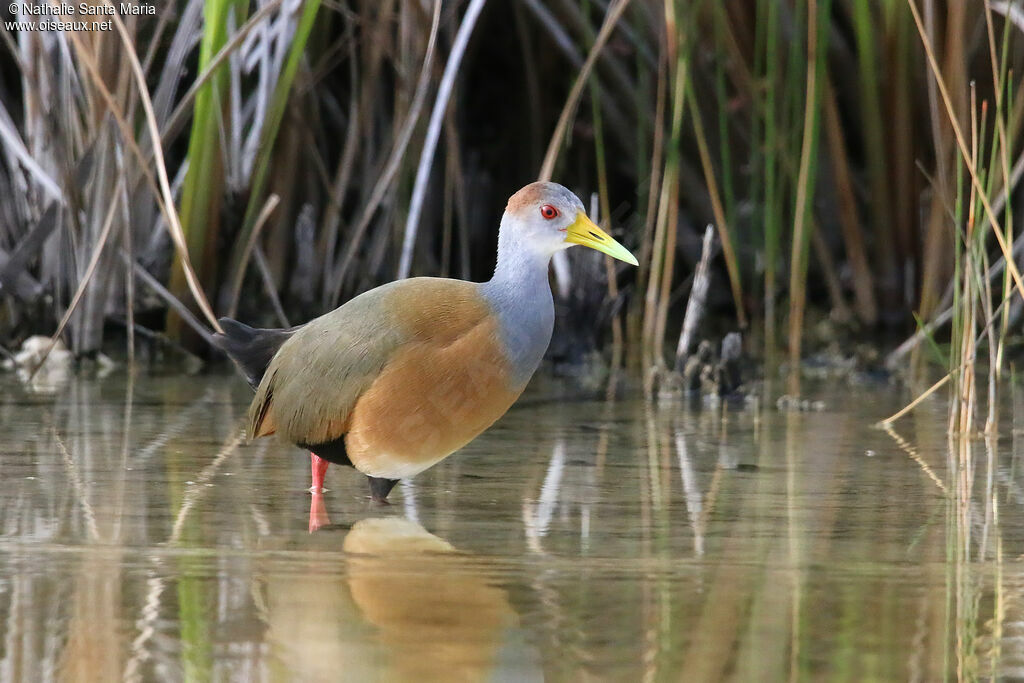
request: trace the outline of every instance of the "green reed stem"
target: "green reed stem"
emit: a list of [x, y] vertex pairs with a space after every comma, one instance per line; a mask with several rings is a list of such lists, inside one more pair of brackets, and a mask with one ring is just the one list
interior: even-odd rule
[[799, 371], [804, 310], [806, 303], [806, 282], [808, 263], [808, 251], [812, 226], [812, 208], [816, 177], [818, 133], [820, 126], [820, 100], [827, 49], [829, 5], [830, 0], [821, 3], [820, 14], [817, 0], [809, 0], [807, 22], [807, 71], [802, 152], [797, 184], [790, 278], [790, 303], [789, 340], [791, 371], [791, 389], [796, 394]]

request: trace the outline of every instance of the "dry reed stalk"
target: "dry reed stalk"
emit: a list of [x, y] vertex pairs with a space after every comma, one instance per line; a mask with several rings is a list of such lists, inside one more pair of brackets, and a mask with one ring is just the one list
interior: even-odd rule
[[467, 205], [465, 174], [461, 160], [461, 145], [457, 129], [454, 124], [447, 128], [447, 143], [449, 152], [448, 157], [452, 166], [453, 179], [452, 188], [454, 209], [458, 218], [459, 236], [460, 279], [469, 280], [471, 276], [470, 265], [470, 234], [469, 229], [470, 223], [469, 212]]
[[452, 90], [471, 34], [486, 0], [471, 0], [452, 45], [434, 104], [418, 166], [405, 229], [396, 278], [401, 279], [408, 277], [411, 269], [413, 248], [434, 155], [442, 124]]
[[690, 90], [690, 110], [701, 164], [710, 199], [725, 263], [727, 268], [738, 324], [741, 329], [748, 327], [738, 263], [730, 234], [730, 226], [727, 221], [716, 179], [698, 106], [692, 90]]
[[[116, 195], [111, 198], [108, 209], [87, 266], [78, 284], [77, 288], [54, 333], [35, 366], [29, 372], [29, 383], [45, 363], [86, 292], [88, 286], [95, 273], [101, 257], [107, 245], [107, 241], [110, 235], [114, 217], [120, 200]], [[120, 177], [115, 184], [115, 188], [121, 181]]]
[[[108, 107], [107, 111], [112, 114], [125, 140], [137, 157], [141, 157], [141, 152], [133, 137], [133, 133], [120, 110], [117, 99], [105, 85], [109, 77], [100, 72], [90, 46], [84, 45], [79, 34], [73, 32], [72, 37], [77, 54], [85, 65], [95, 88]], [[75, 330], [73, 347], [77, 350], [81, 349], [94, 350], [98, 348], [102, 338], [102, 322], [106, 301], [94, 301], [88, 294], [92, 289], [80, 289], [80, 294], [74, 305], [70, 310], [76, 310], [80, 301], [88, 302], [80, 316], [82, 329]], [[94, 151], [91, 147], [79, 165], [79, 171], [90, 165], [88, 160], [95, 156]], [[85, 184], [86, 180], [80, 172], [76, 181], [80, 184]], [[151, 175], [147, 175], [155, 192], [156, 185]], [[105, 131], [101, 130], [99, 140], [106, 139]], [[107, 288], [101, 285], [96, 292], [102, 292]], [[70, 216], [74, 219], [78, 214], [76, 209]], [[120, 99], [125, 99], [128, 95], [122, 92]], [[97, 178], [103, 177], [103, 173], [97, 172]], [[132, 333], [128, 332], [130, 346]], [[100, 268], [101, 272], [107, 273], [106, 268]], [[93, 278], [90, 272], [87, 283]], [[120, 152], [116, 149], [114, 154], [119, 156]], [[60, 324], [61, 329], [68, 323]], [[93, 147], [100, 143], [94, 142]], [[142, 169], [148, 173], [148, 168]], [[94, 197], [100, 196], [94, 192]]]
[[[996, 105], [995, 125], [1003, 185], [1007, 189], [1006, 198], [1012, 183], [1009, 160], [1010, 148], [1005, 116], [1004, 96], [1010, 22], [1006, 23], [1004, 30], [1004, 51], [1001, 67], [998, 59], [992, 15], [992, 4], [990, 0], [984, 0], [986, 25]], [[995, 376], [991, 384], [998, 380], [1001, 373], [1005, 347], [1005, 342], [1009, 326], [1009, 308], [1005, 308], [1003, 313], [997, 347], [993, 360]], [[1006, 207], [1007, 241], [1013, 243], [1012, 227], [1013, 219], [1010, 204], [1007, 200]], [[1005, 300], [1010, 296], [1011, 284], [1008, 277], [1004, 277], [1001, 297]], [[990, 413], [995, 409], [990, 404]], [[994, 394], [990, 398], [994, 402]], [[987, 286], [989, 281], [986, 277]]]
[[[117, 170], [120, 181], [117, 188], [122, 209], [122, 247], [128, 255], [130, 259], [134, 259], [134, 248], [129, 204], [128, 185], [124, 165], [123, 153], [121, 147], [117, 146], [115, 150]], [[135, 366], [135, 280], [131, 267], [124, 267], [124, 273], [126, 329], [128, 338], [127, 345], [127, 356], [129, 368]]]
[[776, 83], [780, 80], [778, 75], [781, 52], [779, 44], [781, 5], [773, 0], [758, 0], [756, 14], [763, 38], [763, 51], [758, 53], [759, 58], [763, 53], [765, 86], [760, 102], [764, 120], [762, 163], [764, 182], [764, 203], [763, 252], [764, 264], [763, 287], [764, 352], [769, 374], [773, 373], [776, 360], [777, 329], [776, 312], [777, 275], [782, 217], [779, 185], [777, 177], [779, 137], [779, 110]]
[[[145, 285], [149, 287], [152, 291], [180, 316], [185, 323], [203, 339], [212, 346], [212, 336], [208, 328], [191, 312], [187, 306], [176, 297], [140, 264], [130, 258], [126, 252], [122, 251], [121, 256], [124, 262]], [[169, 344], [186, 352], [190, 353], [174, 341], [166, 339]]]
[[659, 367], [662, 363], [659, 347], [660, 342], [655, 335], [658, 305], [658, 294], [663, 264], [666, 226], [668, 221], [668, 205], [671, 192], [670, 187], [677, 185], [675, 167], [666, 163], [663, 181], [661, 185], [652, 248], [652, 255], [644, 300], [642, 339], [642, 366], [644, 377], [648, 376], [652, 368]]
[[676, 350], [675, 369], [678, 373], [682, 370], [696, 334], [696, 330], [705, 311], [706, 298], [710, 285], [710, 265], [713, 249], [714, 229], [713, 225], [707, 225], [703, 239], [701, 256], [693, 276], [693, 283], [686, 307], [682, 326]]
[[[581, 70], [585, 64], [585, 60], [562, 25], [550, 10], [539, 0], [523, 0], [523, 4], [530, 9], [538, 20], [539, 27], [545, 29], [559, 49], [574, 68]], [[620, 86], [620, 98], [607, 94], [602, 102], [609, 126], [623, 139], [627, 139], [633, 128], [619, 108], [620, 100], [628, 101], [632, 89], [630, 85], [619, 83], [619, 71], [614, 69], [611, 73], [612, 84]], [[642, 119], [646, 112], [636, 112]], [[610, 2], [601, 4], [609, 6]], [[566, 3], [564, 7], [572, 7]]]
[[446, 123], [445, 128], [445, 136], [446, 154], [444, 160], [444, 168], [442, 194], [443, 207], [442, 212], [442, 233], [440, 277], [446, 278], [450, 277], [451, 269], [451, 255], [455, 216], [454, 204], [453, 169], [454, 164], [450, 154], [452, 147], [452, 139], [451, 132], [453, 126]]
[[[652, 154], [650, 166], [650, 176], [646, 179], [647, 187], [647, 198], [644, 214], [644, 223], [638, 258], [639, 264], [636, 281], [636, 289], [646, 291], [651, 277], [652, 258], [656, 234], [657, 209], [659, 200], [662, 177], [664, 149], [664, 126], [668, 73], [665, 49], [665, 36], [659, 42], [659, 54], [655, 109], [655, 122], [653, 130]], [[635, 297], [629, 335], [634, 345], [640, 346], [642, 359], [646, 357], [646, 350], [648, 343], [644, 321], [646, 317], [647, 305], [646, 299]]]
[[[337, 244], [342, 208], [356, 162], [356, 153], [359, 148], [360, 137], [359, 133], [362, 125], [361, 110], [359, 97], [356, 43], [352, 34], [352, 22], [346, 22], [346, 33], [348, 40], [349, 77], [351, 82], [345, 139], [331, 186], [327, 205], [323, 212], [320, 227], [320, 253], [324, 255], [321, 265], [321, 305], [329, 307], [331, 299], [332, 273], [332, 262]], [[432, 25], [431, 33], [435, 31]]]
[[670, 149], [665, 164], [672, 167], [671, 182], [669, 171], [665, 173], [666, 181], [662, 188], [665, 212], [659, 216], [664, 226], [660, 250], [661, 254], [660, 279], [649, 284], [657, 287], [653, 311], [652, 348], [653, 352], [652, 365], [660, 371], [665, 368], [664, 347], [669, 306], [671, 302], [671, 285], [674, 274], [679, 221], [680, 166], [682, 162], [679, 150], [690, 74], [689, 51], [689, 41], [686, 35], [682, 18], [675, 15], [673, 7], [672, 13], [666, 12], [666, 39], [673, 37], [675, 42], [670, 44], [675, 51], [676, 77], [673, 105], [673, 115], [670, 133]]
[[[949, 129], [944, 123], [938, 88], [935, 78], [926, 76], [928, 111], [931, 138], [934, 149], [936, 164], [932, 186], [934, 194], [928, 210], [924, 231], [920, 300], [917, 311], [926, 318], [931, 316], [935, 309], [938, 285], [945, 277], [949, 282], [950, 294], [955, 286], [954, 279], [948, 271], [949, 253], [956, 248], [956, 241], [945, 227], [945, 205], [959, 189], [959, 185], [953, 176], [956, 159], [952, 148], [955, 143], [949, 139]], [[937, 33], [935, 4], [932, 0], [928, 0], [925, 10], [927, 32], [934, 42]]]
[[669, 134], [657, 209], [651, 262], [646, 287], [644, 306], [642, 359], [646, 393], [651, 394], [655, 373], [664, 370], [664, 316], [667, 310], [665, 300], [668, 294], [667, 283], [671, 277], [671, 266], [674, 261], [674, 253], [669, 254], [671, 243], [673, 252], [676, 239], [680, 175], [682, 166], [680, 150], [683, 118], [685, 113], [687, 84], [690, 74], [688, 55], [691, 46], [681, 18], [676, 15], [676, 4], [670, 0], [664, 0], [664, 35], [669, 77], [672, 81], [671, 117], [669, 123]]
[[269, 0], [266, 4], [259, 8], [231, 37], [210, 60], [202, 72], [190, 86], [178, 102], [163, 127], [161, 138], [162, 144], [166, 145], [179, 133], [181, 128], [187, 121], [191, 110], [191, 106], [199, 91], [212, 77], [218, 68], [241, 47], [249, 33], [265, 20], [275, 10], [282, 4], [283, 0]]
[[[984, 319], [981, 335], [987, 339], [990, 355], [988, 390], [989, 415], [986, 421], [986, 432], [991, 433], [996, 429], [997, 388], [1003, 335], [996, 339], [993, 329], [995, 322], [992, 301], [991, 273], [984, 247], [988, 226], [995, 233], [1008, 265], [1008, 270], [1022, 296], [1024, 292], [1007, 246], [1012, 237], [1010, 233], [1003, 236], [989, 197], [994, 178], [990, 163], [988, 179], [990, 188], [983, 187], [979, 172], [979, 150], [984, 138], [984, 123], [987, 119], [987, 101], [981, 105], [982, 132], [979, 137], [975, 89], [972, 82], [970, 90], [971, 144], [969, 154], [944, 80], [936, 62], [933, 49], [913, 0], [907, 0], [927, 55], [937, 89], [941, 95], [963, 162], [971, 177], [966, 234], [963, 240], [963, 265], [958, 270], [962, 279], [959, 305], [954, 301], [954, 342], [959, 351], [958, 379], [950, 412], [950, 432], [964, 434], [972, 433], [977, 400], [975, 361], [978, 341], [976, 337], [979, 310]], [[1001, 107], [997, 106], [997, 118], [991, 151], [993, 162], [999, 153], [1004, 183], [1008, 191], [1011, 181]], [[1001, 91], [991, 20], [987, 14], [990, 54], [997, 93]], [[976, 224], [980, 216], [983, 230], [978, 233]], [[1008, 278], [1004, 283], [1004, 290], [1008, 285]], [[990, 7], [986, 1], [986, 13]]]
[[560, 114], [554, 131], [550, 139], [538, 176], [538, 180], [550, 180], [552, 176], [560, 148], [574, 114], [583, 89], [604, 46], [631, 0], [616, 0], [616, 4], [609, 6], [603, 23], [567, 97]]
[[[174, 201], [166, 171], [166, 166], [161, 145], [159, 132], [145, 80], [138, 58], [123, 22], [115, 11], [111, 16], [122, 42], [126, 54], [129, 60], [143, 106], [146, 121], [153, 144], [158, 179], [163, 199], [161, 207], [168, 229], [178, 249], [187, 283], [197, 304], [211, 326], [218, 332], [222, 330], [200, 285], [188, 255], [186, 241], [174, 205]], [[115, 7], [111, 0], [103, 1], [114, 10]]]
[[[602, 220], [606, 222], [605, 229], [610, 232], [612, 216], [610, 205], [608, 171], [605, 143], [605, 133], [601, 111], [601, 88], [596, 79], [592, 79], [590, 83], [591, 113], [594, 126], [594, 147], [598, 178], [598, 193], [591, 195], [591, 205], [590, 214], [595, 222], [600, 225]], [[610, 366], [610, 377], [607, 390], [611, 392], [616, 382], [617, 373], [621, 365], [624, 349], [623, 321], [620, 313], [616, 310], [612, 315], [611, 323], [612, 333], [612, 350]], [[614, 308], [619, 298], [617, 275], [614, 259], [605, 255], [603, 259], [607, 289], [607, 300]], [[593, 43], [593, 36], [589, 22], [589, 2], [584, 7], [586, 14], [583, 23], [588, 40]]]
[[883, 427], [888, 427], [909, 413], [932, 394], [946, 384], [960, 368], [957, 366], [927, 389], [916, 397], [907, 405], [892, 415], [876, 423], [876, 426]]
[[390, 189], [402, 162], [424, 104], [430, 79], [430, 73], [433, 66], [441, 9], [441, 0], [435, 0], [431, 26], [422, 66], [408, 114], [395, 138], [396, 142], [380, 176], [375, 184], [350, 237], [344, 256], [332, 275], [330, 302], [332, 306], [338, 303], [345, 276], [354, 259], [366, 230], [385, 195]]
[[948, 119], [951, 125], [965, 165], [970, 176], [972, 188], [978, 191], [978, 197], [990, 222], [1006, 262], [1006, 266], [1020, 295], [1024, 300], [1024, 282], [1013, 260], [1011, 250], [1005, 240], [1001, 225], [983, 188], [967, 147], [947, 89], [936, 61], [933, 48], [925, 30], [914, 0], [908, 0], [916, 24], [934, 77], [946, 108]]
[[[886, 367], [894, 368], [898, 366], [904, 357], [921, 343], [926, 337], [951, 320], [953, 313], [952, 307], [946, 306], [922, 329], [917, 331], [886, 356]], [[1016, 187], [1024, 173], [1024, 153], [1015, 162], [1010, 174], [1010, 182], [1000, 190], [1000, 193], [992, 204], [995, 213], [1000, 213], [1007, 205], [1009, 194]], [[1005, 272], [1005, 258], [1001, 255], [987, 272], [987, 277], [992, 278], [997, 277]], [[1014, 257], [1019, 256], [1024, 250], [1024, 240], [1018, 239], [1013, 242], [1011, 252]], [[1011, 282], [1010, 291], [1014, 291]], [[951, 286], [949, 292], [953, 291], [951, 282]], [[948, 304], [948, 295], [945, 299]], [[948, 208], [944, 213], [949, 213]], [[1004, 301], [1008, 298], [1004, 295]]]
[[[595, 64], [595, 68], [600, 68], [607, 83], [611, 101], [630, 97], [636, 88], [633, 79], [623, 61], [621, 52], [611, 50], [605, 52], [599, 64]], [[590, 23], [589, 12], [592, 5], [599, 9], [603, 6], [610, 6], [609, 2], [593, 3], [588, 0], [558, 0], [563, 17], [567, 17], [577, 35], [583, 35], [583, 49], [589, 50], [593, 45], [594, 33]], [[623, 39], [637, 46], [637, 59], [644, 62], [646, 55], [643, 49], [643, 38], [633, 32], [629, 22], [623, 22], [616, 25]], [[651, 113], [642, 109], [635, 112], [637, 118], [650, 120]], [[620, 134], [625, 132], [617, 129], [617, 123], [609, 122], [610, 126]]]
[[[96, 249], [110, 238], [110, 228], [104, 236], [102, 228], [108, 220], [107, 212], [112, 201], [116, 206], [117, 188], [119, 182], [116, 158], [118, 150], [115, 127], [105, 121], [98, 129], [93, 148], [97, 161], [94, 174], [85, 187], [82, 197], [73, 199], [69, 213], [72, 237], [77, 244], [73, 245], [75, 269], [74, 279], [82, 280], [86, 272], [80, 271], [80, 264], [96, 259], [93, 268], [95, 272], [81, 289], [80, 299], [76, 303], [74, 316], [69, 324], [69, 345], [75, 354], [95, 352], [102, 348], [105, 311], [112, 293], [115, 271], [112, 267], [113, 251], [102, 248], [97, 255]], [[80, 200], [82, 208], [75, 208]]]
[[[238, 303], [242, 286], [242, 280], [246, 271], [249, 258], [257, 244], [260, 235], [270, 216], [278, 205], [280, 200], [277, 194], [271, 194], [267, 199], [257, 218], [253, 229], [250, 233], [242, 253], [242, 267], [237, 270], [234, 278], [230, 284], [229, 304], [226, 316], [232, 318], [236, 316]], [[280, 309], [280, 303], [276, 306]]]
[[[957, 384], [954, 389], [957, 400], [954, 403], [954, 408], [951, 412], [951, 432], [966, 435], [973, 431], [973, 417], [976, 411], [976, 385], [974, 368], [975, 344], [972, 332], [976, 329], [976, 312], [974, 299], [968, 299], [964, 304], [963, 341], [961, 355], [961, 364]], [[973, 294], [969, 281], [969, 277], [965, 276], [964, 297]], [[965, 270], [972, 265], [970, 255], [965, 255]]]
[[[889, 185], [893, 188], [890, 207], [891, 221], [900, 229], [898, 233], [906, 255], [899, 265], [905, 282], [904, 291], [908, 293], [907, 305], [914, 295], [912, 287], [920, 284], [916, 280], [921, 267], [908, 268], [908, 259], [916, 258], [916, 246], [921, 240], [920, 216], [918, 207], [921, 197], [915, 163], [921, 153], [917, 146], [918, 106], [920, 91], [913, 79], [919, 73], [916, 68], [916, 40], [909, 15], [899, 3], [890, 3], [886, 21], [891, 27], [891, 38], [886, 41], [888, 56], [886, 64], [886, 77], [890, 84], [884, 87], [890, 98], [884, 109], [888, 113], [886, 124], [886, 144], [890, 147], [888, 170]], [[882, 305], [876, 297], [876, 305]], [[880, 279], [875, 276], [876, 285]], [[948, 227], [943, 231], [948, 234]]]
[[94, 86], [107, 106], [107, 110], [113, 117], [122, 137], [122, 142], [127, 145], [133, 156], [138, 162], [137, 168], [150, 187], [158, 204], [164, 200], [157, 179], [150, 168], [153, 158], [144, 153], [135, 137], [133, 128], [114, 95], [107, 86], [96, 57], [90, 47], [82, 42], [78, 34], [73, 33], [71, 37], [76, 49], [76, 53], [91, 79]]
[[291, 324], [284, 309], [277, 291], [277, 286], [263, 250], [257, 244], [252, 253], [253, 259], [259, 273], [272, 308], [276, 316], [279, 323], [282, 328], [290, 328]]
[[[263, 196], [272, 180], [271, 162], [296, 78], [303, 61], [303, 56], [320, 9], [321, 0], [308, 0], [294, 7], [297, 20], [289, 42], [280, 41], [283, 46], [269, 55], [270, 45], [265, 43], [260, 54], [262, 64], [273, 65], [273, 79], [267, 72], [271, 70], [270, 66], [261, 71], [263, 85], [257, 92], [261, 95], [256, 101], [258, 105], [249, 135], [241, 149], [240, 167], [236, 173], [248, 181], [248, 198], [241, 224], [229, 256], [228, 271], [232, 272], [241, 268], [241, 251], [262, 206]], [[297, 145], [281, 145], [284, 149], [284, 161], [275, 167], [282, 174], [288, 173], [288, 161], [297, 166]], [[278, 223], [271, 235], [282, 248], [274, 250], [283, 257], [285, 243], [290, 240], [284, 223]], [[239, 130], [241, 119], [232, 122], [232, 130]]]
[[665, 33], [668, 61], [672, 82], [672, 109], [668, 147], [660, 189], [651, 260], [644, 301], [642, 364], [646, 385], [646, 393], [651, 393], [652, 370], [660, 370], [665, 366], [662, 346], [664, 339], [658, 333], [660, 317], [663, 310], [661, 295], [664, 290], [665, 273], [668, 259], [669, 232], [673, 233], [671, 240], [674, 246], [677, 227], [675, 221], [678, 193], [680, 161], [679, 147], [685, 104], [686, 85], [689, 74], [688, 60], [684, 51], [686, 47], [671, 0], [665, 0]]
[[810, 227], [811, 237], [811, 247], [818, 260], [818, 264], [828, 293], [831, 309], [830, 316], [837, 321], [846, 322], [850, 321], [853, 316], [844, 296], [841, 280], [836, 263], [829, 248], [821, 234], [821, 227], [812, 219]]
[[851, 276], [854, 292], [855, 310], [860, 321], [867, 325], [875, 325], [878, 315], [872, 274], [867, 255], [854, 193], [849, 160], [841, 126], [834, 89], [830, 77], [825, 77], [824, 82], [824, 98], [825, 129], [827, 135], [830, 161], [839, 203], [838, 217], [847, 258], [852, 272]]
[[660, 368], [664, 363], [663, 348], [666, 337], [666, 329], [669, 306], [671, 302], [671, 288], [674, 272], [678, 231], [679, 197], [679, 181], [674, 178], [675, 182], [671, 182], [667, 187], [667, 214], [665, 218], [665, 225], [663, 249], [663, 258], [660, 282], [658, 286], [657, 297], [654, 319], [653, 341], [657, 346], [656, 363]]
[[[954, 334], [959, 334], [960, 366], [957, 383], [954, 389], [956, 396], [951, 413], [951, 432], [967, 435], [972, 431], [976, 402], [976, 373], [975, 369], [976, 347], [975, 338], [978, 294], [974, 287], [975, 258], [976, 254], [975, 222], [978, 188], [972, 184], [967, 205], [968, 213], [966, 235], [963, 241], [962, 291], [960, 299], [962, 309], [960, 329], [954, 329]], [[974, 91], [972, 87], [971, 98], [971, 162], [976, 168], [978, 155], [978, 137], [976, 111], [973, 103]]]
[[990, 280], [984, 277], [982, 273], [988, 270], [987, 255], [983, 250], [981, 256], [983, 260], [981, 270], [978, 275], [982, 288], [982, 297], [981, 301], [984, 320], [982, 335], [986, 337], [989, 356], [988, 379], [988, 414], [985, 424], [985, 433], [990, 435], [996, 434], [998, 425], [998, 382], [1000, 375], [1000, 369], [999, 356], [1002, 340], [996, 338], [995, 321], [992, 305], [992, 298], [993, 294]]
[[13, 153], [24, 169], [29, 172], [34, 179], [52, 200], [62, 203], [65, 201], [61, 188], [32, 156], [14, 129], [13, 122], [8, 115], [1, 115], [0, 120], [0, 138], [3, 142], [6, 149]]

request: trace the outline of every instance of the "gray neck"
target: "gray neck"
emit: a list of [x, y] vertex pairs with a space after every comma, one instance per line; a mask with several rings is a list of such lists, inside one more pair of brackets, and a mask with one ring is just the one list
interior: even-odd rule
[[511, 366], [511, 382], [514, 390], [521, 390], [538, 367], [549, 344], [554, 323], [554, 310], [548, 275], [548, 265], [552, 255], [539, 252], [519, 239], [515, 231], [507, 228], [507, 218], [503, 216], [499, 238], [497, 265], [492, 279], [480, 285], [482, 293], [498, 316], [502, 338]]

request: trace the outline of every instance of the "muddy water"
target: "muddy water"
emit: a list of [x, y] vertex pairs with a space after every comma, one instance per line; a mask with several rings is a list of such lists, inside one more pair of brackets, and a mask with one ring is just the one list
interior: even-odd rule
[[[887, 387], [807, 391], [826, 403], [821, 412], [787, 414], [744, 406], [710, 409], [679, 402], [580, 400], [556, 382], [539, 382], [500, 423], [448, 461], [394, 490], [390, 508], [368, 502], [364, 480], [349, 469], [331, 468], [324, 497], [307, 494], [309, 464], [302, 451], [272, 443], [240, 444], [238, 436], [249, 393], [234, 376], [71, 380], [54, 395], [27, 392], [8, 374], [0, 379], [0, 680], [420, 680], [737, 680], [958, 680], [1024, 677], [1024, 497], [1019, 438], [1008, 397], [999, 443], [971, 442], [949, 448], [941, 402], [928, 404], [891, 434], [867, 427], [907, 398]], [[973, 461], [973, 477], [957, 463]]]

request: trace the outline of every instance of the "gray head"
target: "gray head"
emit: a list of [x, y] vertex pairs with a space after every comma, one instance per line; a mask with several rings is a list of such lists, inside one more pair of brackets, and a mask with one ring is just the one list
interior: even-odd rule
[[522, 188], [509, 199], [502, 221], [502, 242], [507, 242], [512, 249], [528, 249], [539, 255], [547, 257], [574, 244], [578, 244], [590, 247], [637, 266], [635, 258], [623, 247], [592, 222], [587, 216], [583, 204], [577, 196], [562, 185], [551, 182], [534, 182]]

